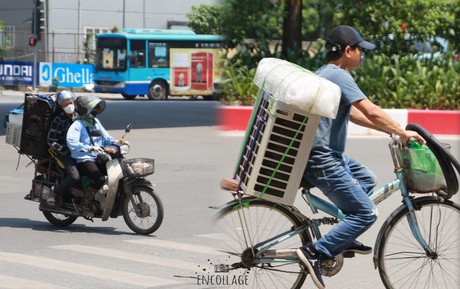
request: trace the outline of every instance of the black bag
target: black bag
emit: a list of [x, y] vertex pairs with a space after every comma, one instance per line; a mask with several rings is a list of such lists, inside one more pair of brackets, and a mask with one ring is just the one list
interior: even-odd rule
[[53, 117], [54, 103], [50, 96], [46, 95], [35, 95], [28, 92], [25, 96], [23, 122], [20, 147], [19, 153], [28, 155], [32, 157], [43, 158], [49, 157], [48, 150], [49, 147], [47, 141], [48, 131]]

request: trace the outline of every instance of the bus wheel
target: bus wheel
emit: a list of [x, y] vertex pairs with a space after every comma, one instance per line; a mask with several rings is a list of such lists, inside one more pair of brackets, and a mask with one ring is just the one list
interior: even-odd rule
[[164, 81], [158, 80], [156, 80], [152, 82], [150, 86], [148, 95], [149, 99], [156, 100], [162, 100], [167, 98], [167, 89], [166, 84]]
[[127, 100], [134, 100], [132, 99], [136, 98], [137, 95], [132, 95], [122, 94], [123, 97]]

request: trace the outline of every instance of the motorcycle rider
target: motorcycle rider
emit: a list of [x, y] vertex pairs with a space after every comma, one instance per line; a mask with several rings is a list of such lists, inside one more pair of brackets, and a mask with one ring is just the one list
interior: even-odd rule
[[[92, 218], [94, 214], [89, 206], [90, 203], [99, 189], [104, 185], [105, 179], [105, 163], [98, 166], [96, 162], [101, 146], [111, 145], [116, 141], [105, 129], [95, 116], [105, 110], [106, 102], [92, 95], [78, 97], [76, 104], [76, 110], [78, 114], [77, 118], [70, 127], [67, 133], [67, 145], [71, 152], [72, 157], [76, 160], [78, 168], [81, 174], [87, 176], [92, 182], [85, 188], [85, 194], [79, 208], [81, 214], [87, 218]], [[94, 135], [97, 130], [98, 136]]]
[[77, 99], [76, 95], [69, 91], [64, 90], [57, 93], [56, 98], [57, 105], [55, 115], [51, 123], [47, 138], [48, 145], [57, 153], [58, 157], [64, 164], [66, 175], [65, 179], [54, 187], [54, 193], [49, 195], [46, 203], [50, 206], [54, 206], [58, 195], [62, 197], [66, 196], [70, 191], [71, 188], [80, 183], [80, 176], [75, 161], [72, 157], [66, 143], [66, 133], [76, 117], [75, 108], [75, 100]]

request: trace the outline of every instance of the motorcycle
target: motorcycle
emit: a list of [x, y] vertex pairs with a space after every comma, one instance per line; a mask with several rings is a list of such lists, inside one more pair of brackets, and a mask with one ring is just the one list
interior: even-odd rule
[[[105, 167], [107, 172], [105, 184], [96, 194], [90, 204], [90, 208], [94, 213], [94, 217], [85, 219], [100, 218], [104, 221], [122, 216], [128, 227], [136, 233], [145, 235], [152, 234], [160, 227], [164, 215], [162, 202], [154, 190], [152, 183], [146, 177], [154, 173], [154, 160], [145, 158], [124, 159], [124, 155], [129, 154], [130, 146], [124, 139], [125, 135], [130, 132], [132, 125], [128, 125], [121, 140], [113, 145], [99, 148], [98, 158], [106, 160]], [[51, 157], [42, 159], [34, 159], [35, 165], [35, 171], [31, 191], [25, 196], [26, 200], [40, 202], [39, 209], [50, 223], [59, 227], [65, 227], [71, 225], [79, 217], [83, 217], [78, 210], [78, 205], [81, 200], [83, 192], [90, 180], [82, 175], [81, 187], [72, 189], [67, 195], [58, 197], [54, 206], [49, 206], [47, 202], [48, 196], [53, 193], [53, 187], [65, 178], [64, 166], [51, 147], [49, 151]], [[94, 131], [91, 136], [98, 136], [99, 131]]]

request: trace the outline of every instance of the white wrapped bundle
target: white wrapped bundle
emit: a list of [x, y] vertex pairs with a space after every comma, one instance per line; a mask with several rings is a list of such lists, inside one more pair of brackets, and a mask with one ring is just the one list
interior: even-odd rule
[[258, 87], [271, 94], [277, 100], [286, 104], [295, 106], [303, 111], [313, 114], [327, 117], [333, 119], [336, 117], [341, 95], [340, 89], [337, 85], [322, 77], [297, 65], [284, 60], [273, 58], [265, 58], [260, 61], [255, 74], [254, 82]]

